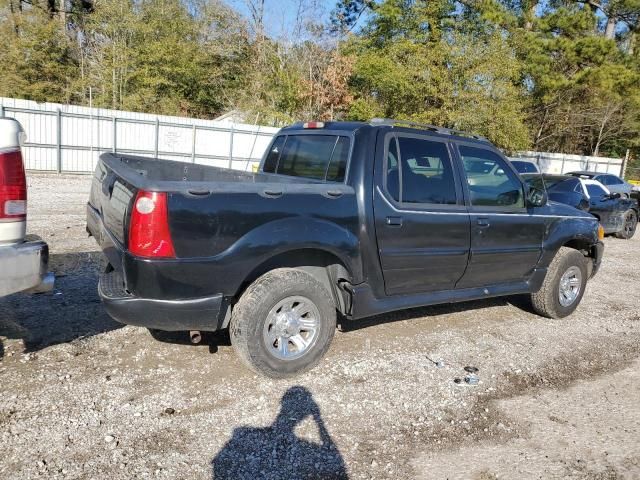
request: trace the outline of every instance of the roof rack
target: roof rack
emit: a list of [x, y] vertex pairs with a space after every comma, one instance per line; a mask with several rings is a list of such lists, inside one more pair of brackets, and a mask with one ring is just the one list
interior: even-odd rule
[[487, 142], [489, 141], [484, 137], [466, 132], [432, 125], [428, 124], [424, 124], [407, 120], [399, 120], [384, 118], [372, 118], [370, 121], [371, 124], [378, 125], [401, 126], [405, 125], [413, 128], [417, 128], [432, 131], [441, 134], [468, 137]]

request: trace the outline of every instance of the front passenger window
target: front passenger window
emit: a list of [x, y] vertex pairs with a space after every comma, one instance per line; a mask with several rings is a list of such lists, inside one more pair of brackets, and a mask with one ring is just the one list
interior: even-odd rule
[[524, 207], [524, 198], [522, 185], [500, 156], [494, 152], [485, 149], [466, 146], [459, 146], [465, 172], [469, 188], [471, 204], [477, 206], [513, 207], [520, 208]]

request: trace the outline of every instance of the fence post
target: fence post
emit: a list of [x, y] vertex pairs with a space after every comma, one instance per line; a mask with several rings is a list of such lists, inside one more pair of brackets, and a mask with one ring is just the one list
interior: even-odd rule
[[0, 105], [0, 118], [4, 118], [5, 114], [4, 107], [1, 103]]
[[197, 125], [193, 124], [192, 129], [192, 152], [191, 157], [192, 163], [195, 163], [196, 149], [196, 126]]
[[630, 149], [627, 149], [621, 165], [620, 172], [620, 177], [624, 179], [626, 172], [627, 167], [630, 154]]
[[233, 146], [234, 130], [234, 125], [232, 122], [231, 126], [230, 135], [230, 140], [229, 159], [229, 163], [228, 168], [231, 169], [232, 167]]
[[56, 111], [56, 153], [57, 169], [57, 173], [62, 173], [62, 154], [61, 156], [62, 151], [61, 144], [62, 136], [61, 131], [62, 127], [61, 118], [61, 110], [58, 108]]
[[159, 120], [156, 116], [155, 125], [155, 139], [154, 158], [158, 160], [158, 155], [159, 135]]
[[117, 153], [117, 119], [114, 115], [112, 118], [112, 151], [114, 154]]

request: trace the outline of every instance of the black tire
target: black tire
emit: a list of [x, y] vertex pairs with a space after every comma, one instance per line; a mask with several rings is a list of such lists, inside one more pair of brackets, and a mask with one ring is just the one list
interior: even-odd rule
[[622, 230], [615, 233], [615, 237], [623, 239], [631, 239], [634, 235], [637, 227], [638, 221], [638, 216], [635, 210], [629, 208], [624, 215], [623, 226]]
[[[328, 350], [336, 329], [336, 314], [335, 305], [330, 294], [324, 286], [310, 274], [301, 270], [282, 268], [267, 272], [249, 286], [233, 309], [230, 330], [231, 343], [245, 364], [256, 372], [272, 378], [284, 378], [293, 376], [309, 370], [315, 366]], [[271, 350], [276, 344], [269, 346], [265, 337], [265, 330], [269, 314], [281, 302], [294, 297], [303, 297], [314, 305], [319, 313], [318, 324], [314, 338], [307, 350], [300, 357], [284, 360], [277, 357]]]
[[[531, 294], [531, 302], [536, 313], [545, 317], [557, 319], [565, 317], [571, 314], [578, 306], [584, 294], [588, 277], [588, 261], [581, 252], [571, 248], [562, 247], [555, 256], [550, 265], [543, 283], [539, 291]], [[580, 272], [579, 291], [575, 299], [568, 306], [561, 303], [560, 283], [563, 275], [573, 268], [577, 268]]]

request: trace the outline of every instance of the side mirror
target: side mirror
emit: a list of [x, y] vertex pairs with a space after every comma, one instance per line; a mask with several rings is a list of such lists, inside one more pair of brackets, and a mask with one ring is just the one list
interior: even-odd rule
[[622, 197], [621, 193], [617, 192], [613, 192], [615, 193], [611, 193], [610, 196], [611, 199], [618, 199]]
[[547, 192], [544, 190], [533, 187], [530, 187], [528, 193], [527, 198], [527, 202], [528, 206], [535, 207], [541, 207], [547, 204], [548, 199]]

